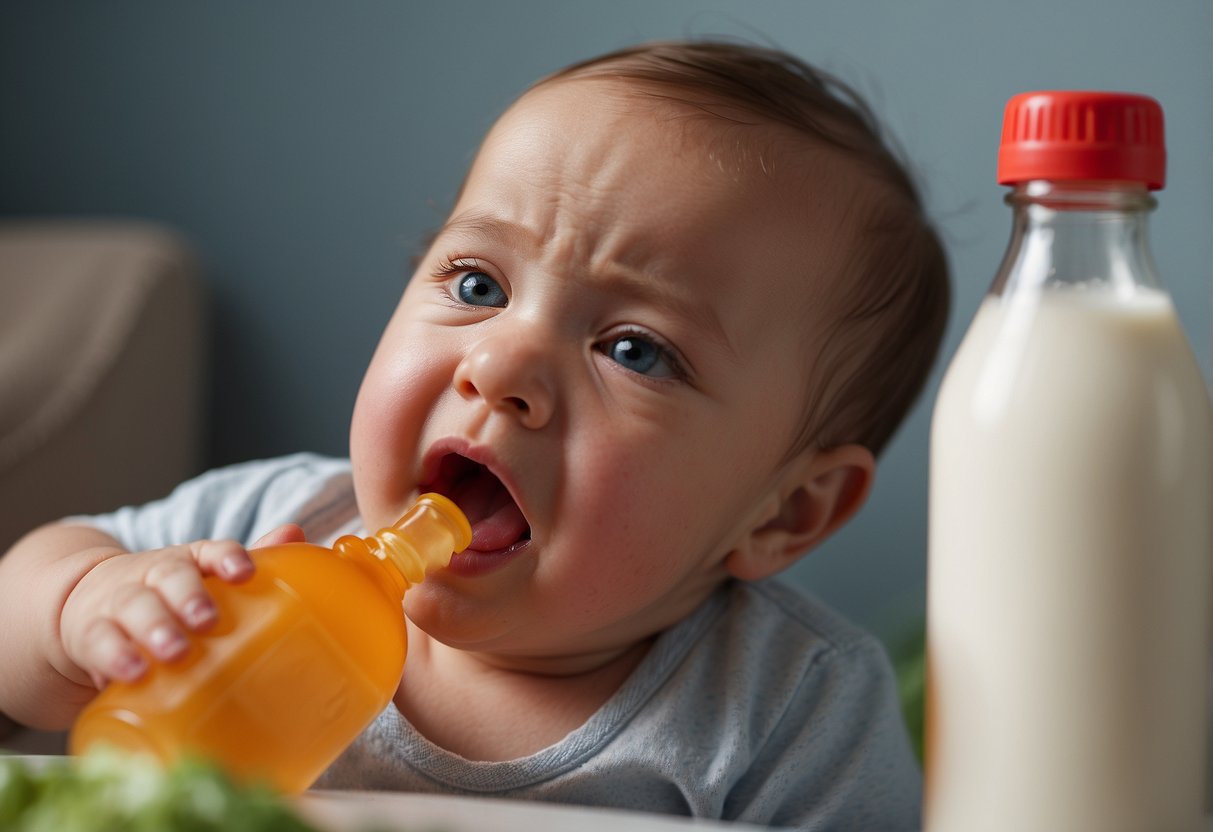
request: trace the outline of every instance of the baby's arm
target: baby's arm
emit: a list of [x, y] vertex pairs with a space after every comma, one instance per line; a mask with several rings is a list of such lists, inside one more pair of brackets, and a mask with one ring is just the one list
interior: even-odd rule
[[[43, 729], [65, 729], [107, 679], [130, 681], [147, 672], [145, 654], [168, 661], [184, 653], [186, 632], [202, 631], [214, 623], [214, 607], [201, 579], [210, 574], [235, 583], [252, 575], [252, 564], [245, 549], [234, 541], [202, 541], [146, 552], [128, 553], [109, 535], [87, 526], [54, 524], [38, 529], [19, 541], [0, 561], [0, 697], [0, 712], [19, 722]], [[289, 526], [276, 530], [257, 543], [263, 545], [301, 539], [299, 527]]]

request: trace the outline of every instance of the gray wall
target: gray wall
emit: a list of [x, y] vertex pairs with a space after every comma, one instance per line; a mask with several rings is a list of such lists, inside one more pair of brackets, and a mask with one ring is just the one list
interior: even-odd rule
[[[995, 3], [966, 0], [611, 0], [442, 0], [438, 2], [53, 2], [5, 2], [0, 17], [0, 215], [127, 215], [159, 219], [182, 229], [203, 256], [215, 306], [212, 464], [306, 449], [343, 454], [351, 405], [364, 365], [405, 281], [412, 248], [443, 216], [480, 136], [500, 110], [535, 77], [577, 59], [639, 40], [668, 36], [726, 34], [773, 42], [843, 76], [871, 98], [918, 167], [955, 267], [956, 303], [946, 348], [950, 355], [987, 286], [1007, 239], [1009, 216], [993, 177], [1002, 105], [1015, 92], [1040, 88], [1126, 89], [1154, 94], [1167, 109], [1171, 178], [1153, 225], [1156, 256], [1207, 372], [1210, 366], [1210, 266], [1213, 258], [1213, 4], [1206, 0], [1033, 0]], [[892, 641], [924, 605], [927, 425], [938, 372], [929, 393], [886, 455], [871, 502], [858, 521], [794, 569], [793, 575]]]

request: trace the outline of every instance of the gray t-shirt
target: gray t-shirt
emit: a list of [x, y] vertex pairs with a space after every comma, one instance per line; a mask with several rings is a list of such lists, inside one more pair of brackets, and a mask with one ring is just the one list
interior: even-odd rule
[[[889, 661], [878, 642], [812, 597], [775, 579], [756, 583], [729, 582], [688, 617], [661, 635], [628, 680], [586, 723], [555, 744], [525, 758], [503, 762], [472, 762], [428, 742], [390, 705], [319, 780], [319, 787], [436, 792], [519, 798], [726, 819], [766, 825], [845, 832], [918, 829], [922, 783], [902, 723]], [[232, 538], [248, 544], [280, 523], [299, 522], [314, 542], [328, 543], [341, 534], [362, 532], [354, 503], [348, 461], [303, 454], [215, 470], [180, 486], [165, 500], [83, 520], [105, 530], [134, 551], [198, 539]]]

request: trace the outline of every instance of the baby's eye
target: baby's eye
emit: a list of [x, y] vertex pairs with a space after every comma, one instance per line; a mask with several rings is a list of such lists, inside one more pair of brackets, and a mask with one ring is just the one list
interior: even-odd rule
[[680, 374], [675, 361], [665, 348], [642, 336], [635, 334], [628, 334], [616, 338], [603, 345], [603, 352], [620, 365], [639, 374], [659, 378], [671, 378]]
[[459, 279], [458, 288], [458, 297], [464, 303], [474, 306], [505, 307], [508, 302], [508, 298], [499, 284], [491, 277], [483, 272], [473, 271], [465, 274]]

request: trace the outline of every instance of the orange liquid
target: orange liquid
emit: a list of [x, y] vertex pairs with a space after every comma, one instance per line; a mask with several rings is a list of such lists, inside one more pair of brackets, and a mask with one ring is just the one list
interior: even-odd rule
[[238, 780], [267, 782], [288, 794], [304, 791], [389, 702], [399, 682], [406, 654], [406, 635], [401, 603], [403, 590], [388, 577], [388, 566], [368, 556], [350, 557], [310, 544], [289, 544], [255, 550], [256, 573], [250, 582], [234, 586], [209, 577], [206, 583], [219, 608], [218, 626], [192, 641], [188, 655], [168, 664], [152, 662], [148, 675], [134, 685], [110, 684], [80, 715], [71, 734], [71, 751], [78, 754], [99, 743], [151, 754], [166, 762], [184, 755], [200, 755], [218, 761]]

